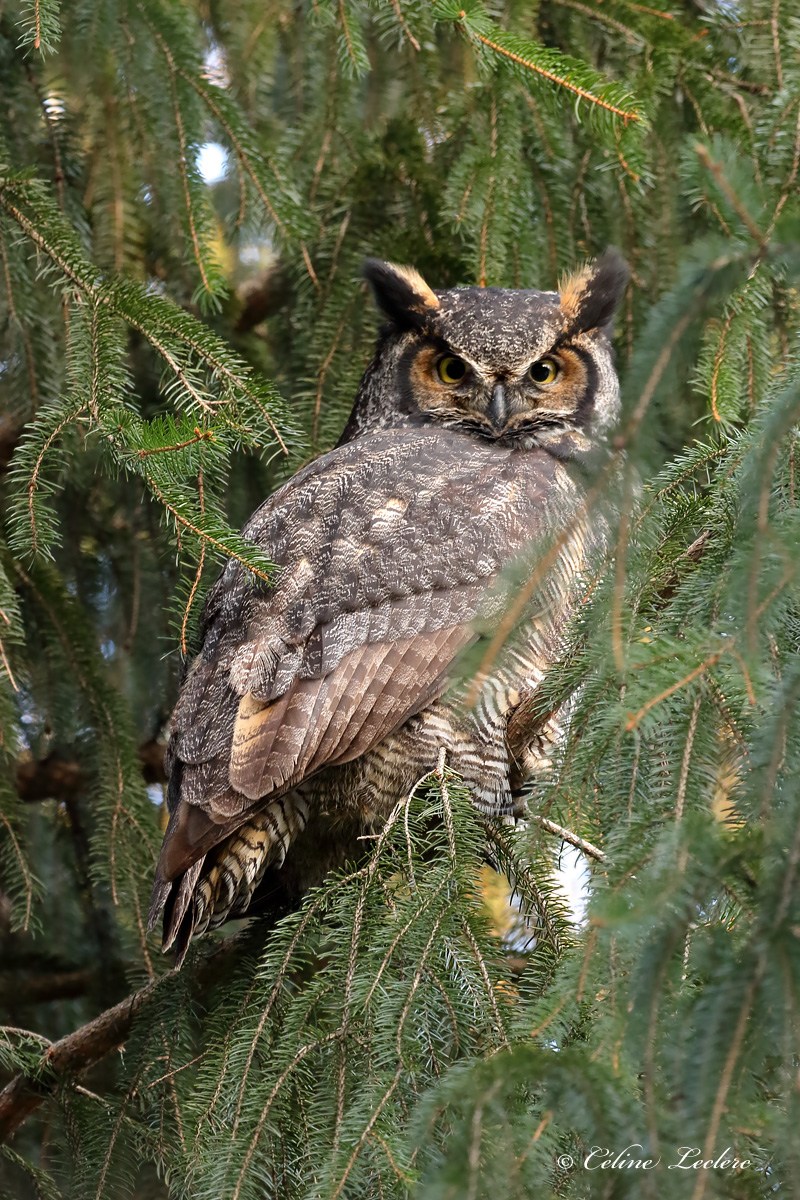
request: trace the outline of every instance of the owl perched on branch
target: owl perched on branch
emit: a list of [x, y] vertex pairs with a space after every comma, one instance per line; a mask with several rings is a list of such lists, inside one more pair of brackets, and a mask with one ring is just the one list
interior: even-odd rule
[[[370, 259], [364, 269], [386, 321], [339, 446], [302, 469], [258, 509], [242, 531], [278, 566], [272, 584], [254, 583], [240, 563], [231, 560], [208, 596], [202, 627], [202, 649], [188, 669], [172, 719], [168, 756], [170, 817], [155, 881], [150, 923], [164, 910], [164, 949], [175, 947], [180, 962], [192, 936], [264, 904], [280, 911], [358, 846], [358, 835], [384, 818], [443, 754], [487, 815], [520, 813], [522, 792], [558, 735], [558, 714], [511, 738], [508, 730], [523, 697], [529, 698], [558, 649], [588, 555], [603, 533], [586, 518], [581, 464], [617, 418], [619, 393], [609, 339], [609, 326], [627, 280], [627, 267], [613, 250], [566, 280], [558, 293], [471, 287], [434, 291], [415, 270]], [[516, 598], [520, 616], [513, 635], [473, 681], [460, 679], [456, 661], [483, 631], [505, 623]]]

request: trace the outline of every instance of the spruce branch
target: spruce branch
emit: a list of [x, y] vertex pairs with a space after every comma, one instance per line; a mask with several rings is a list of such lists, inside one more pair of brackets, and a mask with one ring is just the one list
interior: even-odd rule
[[0, 661], [10, 684], [15, 692], [19, 692], [20, 688], [16, 680], [11, 667], [2, 638], [0, 638]]
[[[312, 900], [305, 906], [305, 910], [289, 943], [273, 980], [272, 987], [261, 1013], [240, 1074], [237, 1091], [237, 1101], [232, 1126], [233, 1134], [238, 1128], [245, 1104], [247, 1092], [246, 1085], [252, 1068], [259, 1043], [266, 1030], [274, 1008], [279, 998], [292, 965], [295, 953], [302, 940], [311, 921], [317, 916], [318, 904]], [[217, 1096], [212, 1102], [212, 1109]]]
[[18, 19], [23, 31], [21, 46], [30, 46], [32, 50], [38, 53], [53, 53], [57, 49], [61, 34], [60, 7], [59, 0], [24, 0]]
[[[756, 968], [751, 976], [740, 1006], [711, 1111], [702, 1154], [707, 1158], [713, 1158], [717, 1137], [733, 1080], [734, 1073], [744, 1046], [746, 1029], [751, 1016], [753, 1004], [763, 981], [767, 966], [766, 952], [762, 952], [758, 958]], [[708, 1182], [706, 1178], [698, 1178], [691, 1200], [703, 1200]], [[706, 1172], [698, 1172], [699, 1176], [704, 1176]]]
[[581, 13], [590, 19], [617, 31], [628, 41], [637, 46], [647, 45], [648, 41], [644, 36], [623, 23], [603, 12], [598, 8], [594, 8], [577, 0], [554, 0], [559, 6], [570, 8]]
[[339, 20], [348, 58], [354, 73], [359, 74], [364, 67], [364, 54], [356, 52], [353, 33], [351, 32], [345, 0], [337, 0]]
[[635, 111], [622, 109], [571, 82], [566, 78], [542, 67], [512, 50], [508, 46], [492, 40], [476, 31], [474, 35], [481, 43], [515, 63], [542, 76], [549, 81], [572, 92], [579, 97], [608, 111], [621, 118], [626, 125], [629, 121], [641, 121], [641, 115]]
[[[0, 205], [14, 218], [30, 239], [65, 277], [90, 299], [120, 316], [150, 342], [172, 371], [178, 383], [199, 407], [208, 413], [214, 410], [215, 404], [197, 388], [184, 364], [180, 362], [160, 331], [164, 329], [182, 342], [218, 377], [228, 393], [234, 397], [239, 393], [262, 413], [283, 452], [289, 452], [255, 385], [251, 369], [237, 359], [224, 342], [189, 314], [164, 297], [149, 294], [128, 281], [106, 281], [85, 259], [62, 215], [53, 209], [41, 185], [13, 179], [0, 182]], [[13, 199], [20, 190], [34, 215], [30, 216]]]
[[421, 954], [419, 962], [413, 976], [398, 1024], [395, 1042], [396, 1053], [398, 1061], [396, 1070], [388, 1086], [373, 1109], [354, 1147], [332, 1194], [331, 1200], [337, 1200], [342, 1193], [349, 1177], [382, 1112], [399, 1084], [405, 1069], [402, 1051], [402, 1038], [416, 992], [424, 978], [426, 965], [433, 951], [434, 944], [439, 935], [440, 925], [443, 918], [439, 915], [434, 922], [430, 934]]
[[54, 580], [52, 574], [28, 572], [15, 561], [12, 565], [21, 584], [35, 599], [37, 605], [46, 614], [60, 651], [106, 738], [107, 767], [106, 776], [110, 794], [113, 798], [108, 844], [110, 884], [113, 901], [118, 902], [118, 881], [117, 858], [123, 822], [135, 834], [141, 848], [152, 844], [153, 831], [143, 823], [143, 814], [136, 804], [143, 791], [139, 777], [132, 778], [130, 767], [133, 757], [128, 730], [118, 697], [103, 686], [104, 682], [98, 675], [93, 647], [75, 633], [79, 626], [74, 619], [74, 602]]
[[136, 451], [139, 458], [145, 458], [155, 454], [178, 451], [200, 442], [216, 440], [212, 429], [201, 429], [196, 426], [192, 437], [180, 442], [166, 445], [141, 448]]
[[2, 262], [8, 312], [12, 322], [19, 331], [25, 351], [25, 357], [30, 389], [30, 393], [34, 408], [38, 407], [39, 395], [40, 391], [36, 365], [36, 358], [31, 338], [25, 322], [18, 311], [15, 299], [8, 252], [5, 239], [0, 230], [0, 258]]
[[[150, 302], [160, 326], [178, 339], [195, 354], [200, 361], [205, 361], [232, 397], [239, 393], [258, 409], [272, 432], [283, 454], [288, 456], [289, 450], [254, 383], [249, 368], [231, 365], [230, 354], [220, 341], [216, 347], [203, 327], [201, 337], [188, 315], [161, 298], [151, 297]], [[218, 402], [201, 393], [191, 380], [188, 373], [149, 323], [142, 322], [136, 315], [136, 301], [131, 305], [131, 298], [121, 291], [117, 293], [118, 311], [132, 328], [136, 329], [149, 341], [171, 369], [178, 381], [202, 410], [209, 415], [216, 414], [236, 429], [236, 423]]]
[[54, 443], [68, 426], [77, 420], [83, 410], [81, 406], [68, 411], [54, 426], [43, 443], [34, 463], [26, 486], [27, 498], [27, 508], [31, 540], [31, 551], [35, 556], [39, 550], [39, 542], [37, 522], [35, 512], [35, 497], [43, 464], [46, 457]]
[[194, 188], [189, 172], [189, 147], [177, 85], [178, 73], [174, 57], [158, 28], [148, 21], [148, 25], [155, 40], [161, 49], [168, 66], [173, 115], [178, 139], [178, 165], [182, 186], [187, 222], [194, 257], [206, 294], [217, 296], [224, 292], [224, 282], [219, 272], [219, 265], [214, 262], [212, 275], [211, 263], [207, 263], [207, 249], [201, 242], [198, 219], [195, 212], [196, 198], [193, 194]]
[[422, 48], [419, 41], [413, 34], [409, 27], [401, 6], [400, 0], [391, 0], [392, 6], [405, 36], [416, 53], [420, 53]]

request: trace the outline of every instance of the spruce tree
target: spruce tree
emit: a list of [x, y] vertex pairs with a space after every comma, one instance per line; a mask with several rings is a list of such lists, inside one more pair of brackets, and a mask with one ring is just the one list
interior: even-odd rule
[[[0, 593], [0, 1196], [218, 1200], [591, 1196], [740, 1197], [799, 1194], [800, 893], [800, 520], [797, 503], [800, 19], [788, 0], [721, 5], [610, 0], [435, 0], [244, 0], [234, 5], [156, 0], [11, 0], [0, 8], [0, 462], [3, 506]], [[329, 880], [285, 919], [207, 936], [176, 975], [145, 928], [147, 898], [164, 819], [162, 736], [206, 587], [228, 556], [269, 578], [272, 565], [236, 532], [249, 512], [299, 465], [336, 442], [370, 351], [377, 321], [358, 274], [365, 254], [416, 265], [433, 283], [555, 287], [559, 274], [611, 243], [623, 249], [633, 277], [615, 335], [625, 414], [590, 503], [612, 523], [609, 551], [537, 700], [543, 712], [574, 695], [574, 720], [551, 774], [533, 793], [526, 827], [486, 830], [446, 765], [425, 780], [375, 840], [363, 866]], [[586, 912], [569, 910], [556, 871], [567, 850], [585, 871]], [[225, 164], [212, 185], [200, 170], [210, 145]], [[513, 884], [512, 899], [484, 863], [490, 858]], [[601, 1165], [619, 1153], [657, 1166]]]

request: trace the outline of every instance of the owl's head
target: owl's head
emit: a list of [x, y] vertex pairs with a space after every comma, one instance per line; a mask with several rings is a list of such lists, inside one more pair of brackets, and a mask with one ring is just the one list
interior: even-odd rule
[[416, 270], [372, 259], [363, 268], [385, 320], [375, 357], [364, 378], [343, 441], [373, 429], [420, 423], [437, 423], [521, 449], [542, 446], [566, 458], [588, 447], [616, 421], [619, 405], [619, 390], [609, 338], [611, 323], [628, 278], [628, 268], [616, 250], [611, 250], [565, 279], [557, 292], [468, 287], [434, 291]]

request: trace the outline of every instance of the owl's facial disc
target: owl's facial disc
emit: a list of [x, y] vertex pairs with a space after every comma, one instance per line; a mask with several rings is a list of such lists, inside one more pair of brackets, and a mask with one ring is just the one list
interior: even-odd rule
[[450, 347], [423, 336], [411, 345], [406, 355], [409, 391], [417, 411], [444, 424], [477, 434], [492, 440], [528, 437], [543, 429], [568, 429], [580, 426], [584, 399], [590, 390], [592, 370], [590, 356], [580, 345], [564, 342], [548, 353], [540, 355], [531, 362], [518, 362], [499, 370], [492, 364], [467, 358], [465, 354], [450, 353]]

